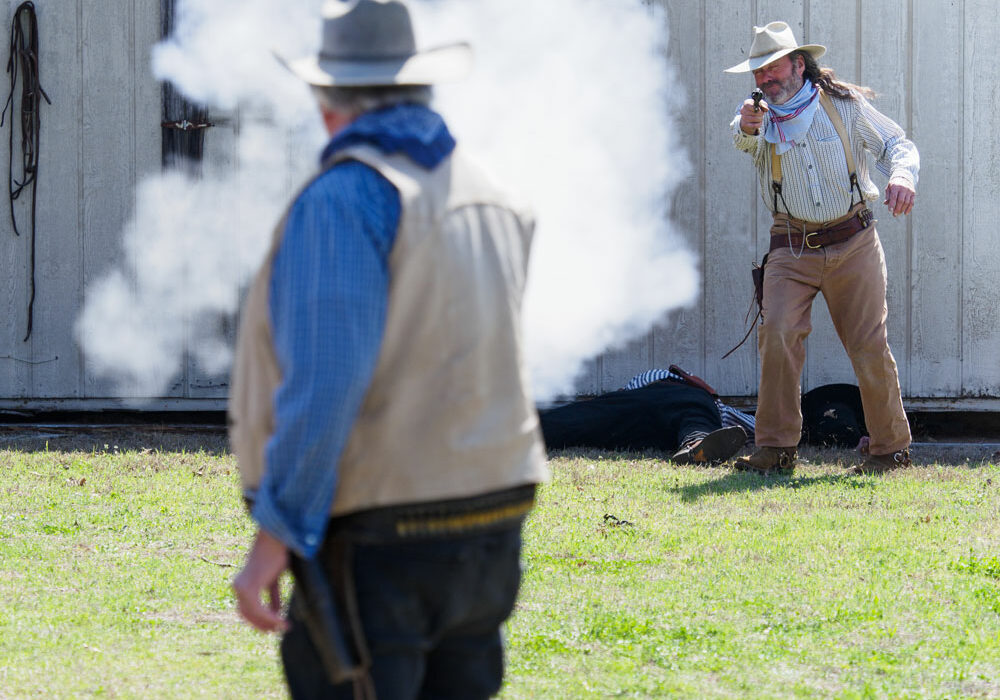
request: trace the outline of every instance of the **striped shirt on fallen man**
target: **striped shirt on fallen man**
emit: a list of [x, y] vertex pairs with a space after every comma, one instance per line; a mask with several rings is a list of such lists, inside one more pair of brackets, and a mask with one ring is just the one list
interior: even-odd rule
[[[755, 416], [734, 408], [715, 398], [715, 402], [720, 414], [723, 428], [737, 426], [742, 427], [748, 435], [748, 444], [753, 442], [755, 430]], [[651, 369], [636, 375], [622, 388], [626, 390], [635, 390], [656, 382], [665, 380], [690, 385], [682, 376], [667, 369]]]

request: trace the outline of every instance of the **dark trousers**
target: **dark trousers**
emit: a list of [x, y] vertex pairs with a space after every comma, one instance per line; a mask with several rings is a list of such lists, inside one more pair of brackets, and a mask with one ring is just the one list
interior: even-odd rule
[[[352, 543], [349, 555], [361, 627], [371, 661], [370, 677], [378, 700], [488, 698], [500, 690], [503, 674], [503, 650], [500, 626], [512, 611], [520, 581], [521, 527], [519, 523], [493, 531], [477, 534], [377, 543]], [[291, 629], [282, 639], [281, 654], [292, 698], [354, 699], [354, 684], [330, 684], [303, 623], [296, 618], [294, 605], [290, 614]]]
[[678, 383], [662, 381], [638, 389], [617, 391], [541, 412], [541, 426], [546, 446], [553, 449], [574, 446], [624, 450], [652, 448], [675, 452], [688, 436], [696, 432], [708, 433], [722, 427], [720, 415], [712, 397], [705, 390]]

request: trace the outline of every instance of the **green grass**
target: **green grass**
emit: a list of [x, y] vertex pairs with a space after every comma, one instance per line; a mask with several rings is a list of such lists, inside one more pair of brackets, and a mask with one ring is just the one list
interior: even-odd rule
[[556, 697], [992, 697], [1000, 695], [1000, 470], [994, 465], [928, 466], [880, 478], [842, 477], [840, 465], [815, 459], [789, 479], [765, 479], [724, 469], [676, 469], [655, 460], [596, 455], [556, 459], [553, 483], [546, 488], [527, 534], [528, 565], [521, 604], [509, 630], [511, 670], [507, 698]]
[[251, 526], [239, 508], [232, 458], [201, 453], [109, 452], [0, 452], [0, 697], [42, 696], [175, 697], [282, 697], [273, 640], [251, 633], [238, 623], [227, 584], [245, 549]]
[[[841, 453], [818, 453], [791, 478], [765, 479], [721, 469], [678, 469], [653, 456], [566, 452], [552, 459], [553, 481], [541, 490], [539, 504], [526, 529], [525, 573], [521, 599], [506, 631], [509, 668], [503, 698], [708, 697], [998, 697], [1000, 690], [1000, 468], [989, 462], [934, 463], [881, 478], [841, 476]], [[253, 530], [239, 502], [234, 460], [216, 440], [176, 441], [135, 433], [105, 447], [108, 437], [71, 442], [8, 442], [0, 454], [0, 697], [283, 697], [276, 639], [257, 634], [238, 621], [228, 587]]]

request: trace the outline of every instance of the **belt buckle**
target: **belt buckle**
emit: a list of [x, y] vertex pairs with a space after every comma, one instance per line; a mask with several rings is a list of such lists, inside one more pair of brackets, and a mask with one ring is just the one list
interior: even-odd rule
[[822, 244], [813, 245], [810, 241], [810, 237], [823, 233], [823, 230], [807, 233], [804, 238], [805, 245], [810, 249], [819, 249], [823, 247]]

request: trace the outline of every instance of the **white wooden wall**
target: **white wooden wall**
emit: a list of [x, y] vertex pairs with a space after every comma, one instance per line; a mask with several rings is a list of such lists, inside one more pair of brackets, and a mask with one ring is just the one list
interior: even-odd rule
[[[39, 24], [41, 83], [53, 103], [43, 105], [37, 201], [37, 287], [33, 335], [24, 343], [29, 282], [27, 233], [28, 197], [23, 195], [16, 208], [23, 237], [14, 238], [4, 200], [0, 214], [0, 338], [0, 397], [6, 407], [43, 405], [45, 399], [74, 400], [109, 397], [110, 387], [94, 378], [73, 337], [73, 326], [81, 306], [85, 284], [101, 277], [121, 254], [120, 232], [133, 203], [134, 187], [140, 175], [160, 167], [160, 88], [149, 73], [149, 48], [159, 37], [159, 0], [35, 0]], [[5, 47], [13, 13], [19, 2], [7, 0], [0, 15]], [[7, 127], [0, 144], [0, 163], [8, 163]], [[15, 163], [21, 156], [15, 143]]]
[[[889, 264], [890, 340], [910, 405], [1000, 409], [1000, 213], [998, 153], [1000, 106], [995, 39], [1000, 30], [995, 4], [987, 0], [730, 0], [646, 0], [667, 6], [670, 57], [686, 92], [687, 108], [679, 117], [696, 172], [674, 197], [675, 214], [702, 261], [703, 292], [695, 307], [673, 315], [643, 337], [592, 362], [578, 387], [582, 394], [618, 389], [634, 372], [675, 362], [705, 377], [725, 395], [750, 397], [757, 391], [758, 365], [754, 338], [728, 360], [719, 359], [742, 335], [742, 319], [750, 296], [749, 265], [766, 251], [768, 221], [748, 159], [733, 149], [726, 124], [751, 87], [750, 78], [723, 74], [722, 70], [747, 56], [752, 26], [780, 18], [790, 22], [800, 40], [829, 46], [824, 62], [846, 79], [871, 86], [881, 95], [875, 104], [905, 127], [920, 149], [923, 162], [917, 208], [911, 217], [895, 220], [881, 212], [879, 228]], [[72, 334], [86, 284], [102, 275], [121, 254], [119, 234], [133, 204], [133, 187], [141, 175], [160, 168], [160, 89], [149, 74], [149, 50], [160, 34], [159, 0], [35, 0], [40, 23], [42, 83], [54, 104], [43, 106], [38, 201], [37, 295], [33, 336], [23, 343], [28, 290], [26, 238], [16, 239], [0, 205], [0, 349], [0, 408], [108, 408], [120, 403], [108, 385], [94, 378]], [[804, 387], [854, 379], [821, 299], [814, 310]], [[167, 395], [147, 405], [153, 408], [222, 407], [224, 384], [189, 365]], [[222, 130], [206, 138], [206, 156], [225, 159], [230, 137]], [[7, 0], [0, 18], [7, 29], [17, 1]], [[0, 163], [7, 162], [7, 138], [0, 138]], [[18, 204], [19, 221], [27, 222], [26, 200]]]
[[[780, 19], [789, 22], [800, 42], [825, 44], [829, 49], [822, 61], [847, 80], [871, 86], [880, 95], [874, 104], [905, 127], [923, 157], [916, 210], [910, 217], [893, 219], [882, 207], [877, 214], [888, 266], [889, 337], [909, 405], [927, 407], [1000, 408], [1000, 368], [1000, 169], [998, 165], [1000, 90], [994, 46], [1000, 23], [995, 3], [984, 0], [739, 0], [730, 2], [651, 0], [667, 7], [670, 58], [683, 82], [688, 106], [680, 120], [697, 171], [674, 198], [674, 210], [695, 250], [702, 255], [703, 293], [695, 308], [676, 314], [638, 340], [595, 361], [579, 385], [580, 392], [597, 393], [619, 387], [639, 370], [676, 363], [703, 376], [725, 395], [746, 396], [756, 393], [759, 370], [755, 336], [729, 359], [719, 358], [742, 337], [742, 321], [751, 293], [749, 269], [767, 250], [769, 216], [761, 200], [749, 158], [733, 149], [727, 126], [738, 105], [752, 89], [751, 77], [723, 74], [723, 69], [747, 57], [753, 26]], [[813, 309], [813, 332], [808, 342], [803, 388], [839, 381], [854, 382], [851, 366], [835, 334], [821, 296]], [[875, 171], [876, 182], [883, 188], [886, 180]]]

